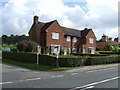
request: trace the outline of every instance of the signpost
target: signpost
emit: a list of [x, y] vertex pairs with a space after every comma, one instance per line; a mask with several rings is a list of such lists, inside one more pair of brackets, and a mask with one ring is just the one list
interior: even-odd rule
[[58, 66], [58, 60], [59, 56], [60, 48], [59, 46], [54, 47], [58, 49], [57, 50], [55, 53], [56, 53], [57, 63], [57, 68]]
[[39, 45], [38, 44], [37, 51], [37, 64], [39, 64], [39, 55], [41, 51], [41, 49]]

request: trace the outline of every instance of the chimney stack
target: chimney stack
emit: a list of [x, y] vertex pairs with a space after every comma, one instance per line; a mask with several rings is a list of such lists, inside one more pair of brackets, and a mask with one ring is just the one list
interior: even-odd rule
[[104, 34], [103, 33], [102, 40], [103, 41], [107, 41], [108, 39], [108, 37]]
[[38, 16], [34, 16], [34, 23], [38, 23], [38, 19], [39, 17]]

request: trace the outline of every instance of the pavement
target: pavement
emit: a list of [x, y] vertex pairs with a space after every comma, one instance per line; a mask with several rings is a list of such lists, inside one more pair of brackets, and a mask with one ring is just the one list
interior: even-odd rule
[[40, 88], [38, 89], [49, 88], [55, 89], [59, 88], [69, 90], [67, 89], [76, 90], [81, 90], [81, 89], [85, 90], [89, 88], [118, 88], [119, 85], [118, 81], [119, 77], [118, 72], [118, 64], [99, 65], [91, 66], [80, 67], [72, 70], [64, 71], [53, 71], [55, 72], [49, 71], [50, 72], [44, 71], [39, 71], [31, 70], [15, 66], [7, 64], [4, 63], [3, 65], [1, 62], [0, 66], [2, 66], [2, 71], [0, 72], [2, 76], [2, 81], [0, 84], [1, 86], [2, 84], [2, 88]]

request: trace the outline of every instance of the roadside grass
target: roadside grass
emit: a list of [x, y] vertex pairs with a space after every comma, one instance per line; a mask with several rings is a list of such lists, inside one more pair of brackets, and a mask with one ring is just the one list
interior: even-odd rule
[[44, 65], [39, 65], [35, 64], [25, 63], [15, 61], [4, 59], [2, 59], [2, 62], [5, 63], [14, 65], [22, 67], [33, 70], [46, 71], [62, 71], [74, 69], [74, 67], [56, 67]]

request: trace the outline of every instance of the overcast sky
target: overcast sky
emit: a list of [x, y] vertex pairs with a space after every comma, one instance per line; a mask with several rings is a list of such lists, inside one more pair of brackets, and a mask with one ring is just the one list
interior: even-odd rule
[[58, 20], [59, 24], [62, 26], [73, 28], [77, 29], [82, 30], [86, 27], [88, 28], [92, 28], [96, 36], [99, 40], [104, 33], [110, 37], [114, 37], [112, 38], [118, 37], [118, 1], [120, 0], [5, 0], [7, 1], [4, 0], [4, 2], [0, 2], [1, 3], [0, 8], [1, 9], [0, 12], [0, 26], [2, 30], [2, 34], [6, 34], [8, 35], [15, 34], [13, 35], [20, 34], [18, 35], [24, 34], [28, 35], [27, 34], [33, 22], [33, 16], [37, 14], [39, 17], [39, 21], [44, 22], [48, 22], [52, 20]]

